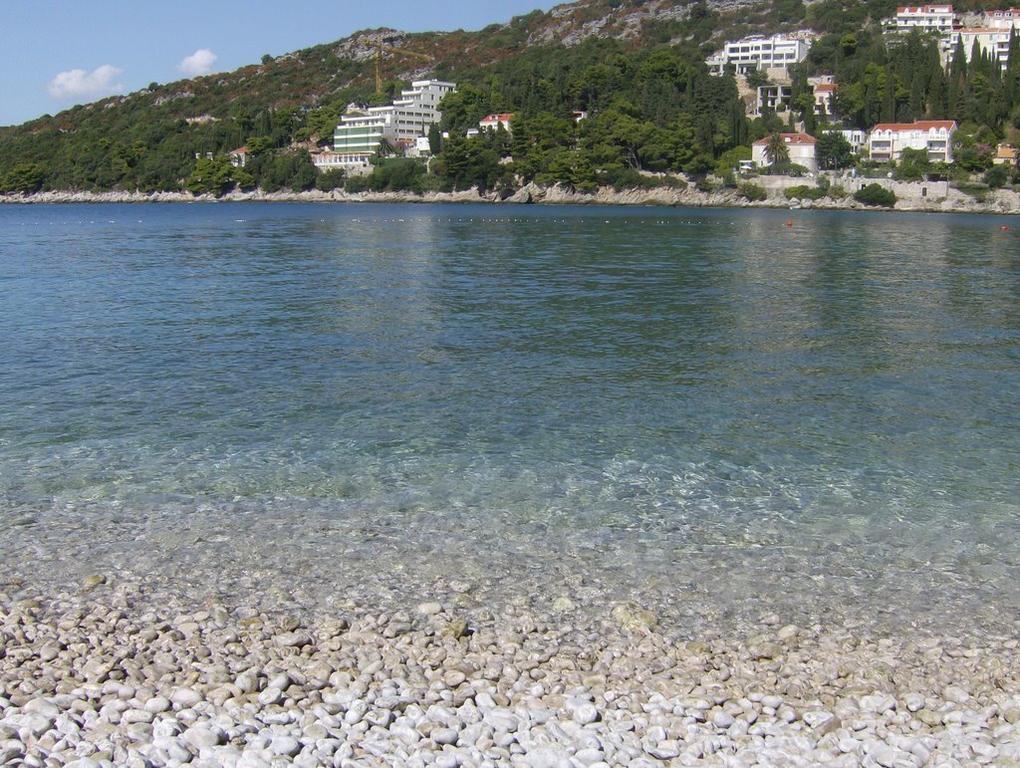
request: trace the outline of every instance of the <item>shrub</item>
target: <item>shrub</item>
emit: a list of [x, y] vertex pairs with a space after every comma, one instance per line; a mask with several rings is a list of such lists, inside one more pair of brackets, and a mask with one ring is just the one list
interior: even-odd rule
[[802, 199], [816, 200], [820, 199], [826, 195], [826, 190], [816, 187], [812, 187], [805, 185], [798, 185], [786, 189], [784, 193], [787, 199]]
[[1002, 187], [1009, 182], [1010, 176], [1010, 170], [1004, 165], [995, 165], [987, 171], [984, 176], [984, 181], [991, 189], [997, 189]]
[[345, 174], [343, 170], [339, 169], [331, 169], [318, 175], [316, 179], [315, 185], [318, 190], [326, 192], [343, 187], [345, 178]]
[[841, 185], [831, 185], [829, 188], [827, 193], [830, 198], [835, 199], [841, 199], [847, 197], [849, 194], [845, 187]]
[[767, 197], [767, 192], [762, 186], [751, 183], [745, 183], [740, 185], [738, 191], [739, 195], [750, 201], [764, 201]]
[[809, 172], [807, 168], [798, 164], [790, 163], [779, 163], [768, 166], [764, 171], [767, 175], [783, 175], [797, 177], [803, 176]]
[[865, 205], [879, 207], [891, 207], [895, 205], [897, 199], [895, 193], [876, 183], [872, 183], [864, 187], [854, 194], [854, 199]]
[[714, 192], [717, 186], [712, 180], [707, 177], [701, 177], [696, 183], [696, 188], [699, 192], [708, 193]]

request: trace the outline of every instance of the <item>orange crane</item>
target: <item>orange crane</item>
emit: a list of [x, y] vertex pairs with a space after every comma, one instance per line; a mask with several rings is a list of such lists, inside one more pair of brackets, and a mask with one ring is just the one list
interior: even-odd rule
[[375, 70], [376, 92], [381, 96], [383, 88], [381, 72], [381, 63], [383, 51], [415, 58], [426, 61], [430, 63], [434, 60], [434, 57], [408, 50], [387, 45], [381, 42], [374, 43], [376, 49], [375, 64]]

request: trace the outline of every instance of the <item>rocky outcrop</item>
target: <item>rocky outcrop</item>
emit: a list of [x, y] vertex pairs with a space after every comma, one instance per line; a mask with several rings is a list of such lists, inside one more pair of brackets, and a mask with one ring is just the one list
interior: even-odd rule
[[747, 201], [736, 189], [724, 188], [703, 192], [694, 186], [615, 190], [611, 187], [602, 187], [591, 193], [577, 191], [567, 187], [527, 184], [506, 197], [474, 188], [462, 191], [418, 194], [411, 192], [371, 192], [349, 193], [343, 191], [265, 192], [261, 190], [229, 193], [219, 198], [209, 195], [193, 195], [187, 192], [158, 192], [152, 193], [117, 191], [103, 192], [50, 191], [29, 195], [0, 195], [0, 204], [79, 203], [184, 203], [263, 202], [374, 203], [460, 203], [701, 207], [856, 209], [868, 209], [850, 195], [863, 184], [876, 182], [893, 189], [899, 197], [894, 210], [907, 211], [1020, 214], [1020, 193], [1009, 190], [990, 191], [981, 201], [944, 183], [859, 179], [854, 184], [838, 182], [848, 194], [837, 198], [827, 197], [817, 200], [788, 199], [786, 192], [791, 186], [814, 185], [801, 177], [763, 177], [753, 181], [766, 189], [767, 197], [761, 201]]

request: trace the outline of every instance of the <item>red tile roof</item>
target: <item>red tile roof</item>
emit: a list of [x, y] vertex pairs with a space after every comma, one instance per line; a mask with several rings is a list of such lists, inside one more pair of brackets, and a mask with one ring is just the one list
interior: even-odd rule
[[[818, 141], [813, 137], [804, 133], [782, 133], [781, 135], [786, 144], [805, 145], [813, 145]], [[754, 142], [755, 145], [766, 145], [769, 141], [770, 137], [765, 137]]]
[[821, 83], [813, 87], [816, 92], [833, 92], [837, 90], [837, 84], [833, 83]]
[[909, 130], [933, 130], [943, 129], [950, 130], [956, 128], [956, 122], [952, 120], [929, 120], [925, 121], [916, 121], [913, 123], [880, 123], [875, 125], [872, 130], [877, 131], [890, 131], [897, 132]]
[[940, 13], [946, 12], [951, 13], [953, 12], [953, 6], [937, 5], [927, 4], [929, 5], [913, 6], [901, 6], [897, 8], [897, 13], [900, 14], [907, 12]]
[[490, 114], [484, 117], [480, 122], [483, 123], [508, 122], [512, 119], [513, 115], [512, 113], [496, 113], [494, 114]]

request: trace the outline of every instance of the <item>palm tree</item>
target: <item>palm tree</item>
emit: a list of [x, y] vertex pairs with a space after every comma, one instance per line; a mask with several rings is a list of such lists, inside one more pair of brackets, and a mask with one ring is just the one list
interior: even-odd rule
[[764, 150], [764, 154], [771, 165], [783, 165], [789, 163], [790, 157], [789, 150], [783, 137], [780, 133], [776, 132], [770, 135]]

